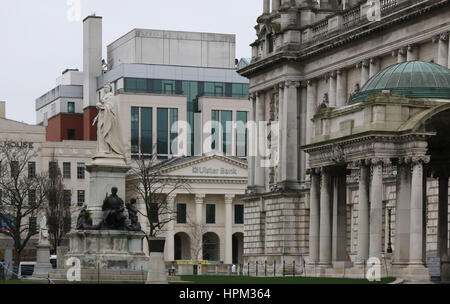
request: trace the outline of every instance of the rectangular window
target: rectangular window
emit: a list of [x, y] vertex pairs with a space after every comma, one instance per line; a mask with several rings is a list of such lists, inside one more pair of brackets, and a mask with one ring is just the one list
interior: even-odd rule
[[236, 116], [237, 123], [236, 124], [236, 156], [239, 157], [247, 157], [247, 145], [248, 137], [247, 131], [248, 133], [247, 126], [247, 112], [241, 111], [237, 111]]
[[69, 162], [64, 162], [63, 165], [63, 178], [66, 179], [71, 179], [71, 163]]
[[151, 223], [157, 223], [159, 222], [158, 211], [158, 204], [156, 203], [150, 203], [150, 219]]
[[85, 163], [78, 163], [77, 166], [77, 178], [80, 179], [85, 179]]
[[17, 161], [11, 161], [10, 166], [11, 171], [11, 175], [13, 178], [18, 177], [19, 171], [19, 162]]
[[157, 111], [157, 151], [158, 155], [168, 155], [168, 109], [166, 108], [158, 108]]
[[75, 129], [68, 129], [67, 132], [67, 136], [68, 140], [75, 140], [76, 138], [76, 133]]
[[64, 190], [63, 198], [64, 202], [64, 206], [66, 207], [70, 207], [71, 205], [71, 197], [72, 195], [71, 190]]
[[36, 163], [34, 162], [29, 162], [28, 165], [28, 178], [32, 178], [36, 177]]
[[223, 136], [222, 139], [222, 152], [227, 155], [231, 155], [232, 153], [232, 111], [221, 111], [221, 120]]
[[56, 179], [58, 174], [58, 163], [53, 161], [49, 162], [49, 175], [50, 179]]
[[244, 224], [244, 205], [236, 205], [234, 206], [235, 212], [235, 224]]
[[36, 217], [30, 217], [29, 220], [29, 232], [33, 234], [37, 233], [37, 221]]
[[131, 107], [131, 153], [139, 153], [139, 108], [137, 107]]
[[152, 134], [152, 108], [141, 108], [141, 153], [147, 154], [151, 154], [153, 153], [152, 149], [153, 145]]
[[67, 105], [67, 112], [70, 113], [75, 113], [75, 103], [73, 102], [68, 102]]
[[125, 78], [125, 90], [126, 92], [139, 93], [144, 93], [148, 92], [148, 90], [147, 79], [133, 78]]
[[211, 146], [212, 151], [218, 151], [219, 147], [220, 123], [220, 111], [216, 110], [212, 110], [212, 124], [211, 137], [212, 141]]
[[216, 220], [215, 219], [215, 204], [207, 204], [206, 207], [206, 223], [209, 224], [215, 224]]
[[180, 224], [186, 224], [186, 204], [177, 204], [177, 223]]
[[36, 204], [36, 190], [28, 190], [28, 203], [30, 208], [34, 208]]
[[178, 145], [177, 141], [178, 133], [178, 109], [170, 109], [170, 126], [169, 124], [170, 130], [170, 144], [171, 142], [170, 150], [172, 155], [176, 155], [178, 152]]
[[77, 202], [78, 206], [83, 206], [85, 202], [85, 191], [83, 190], [78, 190], [77, 193]]

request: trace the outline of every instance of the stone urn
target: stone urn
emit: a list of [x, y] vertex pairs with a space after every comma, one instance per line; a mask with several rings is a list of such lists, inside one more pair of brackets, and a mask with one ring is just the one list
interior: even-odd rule
[[154, 237], [149, 240], [149, 264], [148, 273], [147, 277], [146, 284], [168, 284], [166, 269], [165, 265], [164, 256], [165, 238], [160, 238]]

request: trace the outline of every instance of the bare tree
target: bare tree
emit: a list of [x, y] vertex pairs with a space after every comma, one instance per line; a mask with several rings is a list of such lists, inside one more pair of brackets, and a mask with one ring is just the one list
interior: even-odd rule
[[6, 141], [0, 148], [0, 219], [6, 225], [0, 232], [12, 238], [13, 240], [16, 257], [13, 265], [18, 269], [21, 261], [22, 252], [25, 248], [32, 237], [39, 233], [36, 228], [37, 218], [39, 211], [43, 210], [47, 201], [49, 185], [47, 172], [37, 173], [34, 160], [37, 155], [37, 151], [28, 143], [17, 143], [10, 141]]
[[46, 210], [46, 214], [48, 219], [49, 239], [53, 250], [56, 254], [58, 245], [60, 247], [65, 237], [66, 233], [70, 231], [71, 218], [70, 213], [70, 197], [65, 197], [65, 192], [62, 175], [57, 160], [53, 154], [50, 164], [49, 177], [49, 181], [48, 202]]
[[188, 217], [187, 223], [189, 234], [190, 235], [192, 240], [190, 248], [191, 252], [191, 256], [193, 260], [198, 261], [204, 260], [203, 259], [203, 255], [207, 253], [203, 250], [207, 250], [203, 245], [203, 239], [204, 235], [207, 231], [207, 229], [206, 224], [202, 224], [198, 223], [194, 220], [189, 219]]
[[144, 155], [140, 155], [135, 161], [135, 165], [132, 170], [132, 174], [134, 178], [132, 191], [137, 194], [144, 204], [144, 210], [139, 212], [146, 220], [149, 226], [148, 231], [143, 231], [150, 246], [150, 240], [159, 235], [167, 224], [176, 219], [176, 211], [169, 203], [169, 197], [174, 194], [180, 191], [189, 191], [189, 187], [185, 180], [178, 177], [168, 176], [163, 173], [162, 167], [158, 165], [159, 163], [155, 157], [151, 157]]

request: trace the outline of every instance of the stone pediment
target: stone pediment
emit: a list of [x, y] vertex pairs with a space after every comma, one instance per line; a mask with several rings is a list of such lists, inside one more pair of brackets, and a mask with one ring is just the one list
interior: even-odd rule
[[174, 164], [169, 164], [161, 168], [162, 174], [172, 176], [182, 176], [186, 178], [229, 179], [247, 179], [248, 175], [247, 161], [238, 159], [238, 158], [219, 155], [209, 155], [211, 156], [188, 157], [179, 161]]

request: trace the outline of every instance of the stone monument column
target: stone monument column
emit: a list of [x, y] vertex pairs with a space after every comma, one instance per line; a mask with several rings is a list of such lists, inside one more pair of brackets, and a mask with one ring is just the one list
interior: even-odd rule
[[269, 14], [270, 12], [270, 0], [263, 0], [263, 14]]
[[318, 169], [312, 168], [311, 171], [310, 207], [310, 217], [309, 240], [309, 263], [313, 265], [317, 264], [319, 261], [319, 252], [320, 222], [320, 177]]
[[337, 77], [336, 82], [336, 88], [337, 86], [336, 93], [336, 106], [338, 107], [342, 107], [346, 105], [347, 103], [347, 71], [343, 69], [341, 69], [336, 72]]
[[370, 172], [365, 160], [359, 162], [360, 167], [359, 190], [358, 194], [359, 198], [358, 211], [358, 234], [357, 257], [357, 263], [364, 263], [369, 257], [369, 233], [370, 229], [369, 222], [370, 217], [369, 202], [369, 186]]
[[357, 64], [357, 68], [361, 70], [360, 81], [360, 87], [362, 88], [366, 83], [369, 79], [369, 69], [370, 63], [369, 65], [369, 60], [365, 60]]
[[372, 167], [372, 177], [370, 191], [370, 233], [369, 256], [370, 258], [375, 257], [381, 260], [382, 242], [382, 203], [383, 181], [382, 182], [383, 174], [383, 159], [371, 159]]
[[331, 266], [331, 249], [332, 244], [331, 233], [331, 197], [330, 180], [329, 169], [325, 168], [321, 168], [322, 178], [321, 186], [320, 207], [320, 245], [319, 260], [319, 264], [324, 267]]
[[[174, 251], [174, 226], [176, 219], [177, 218], [173, 218], [172, 221], [169, 222], [167, 226], [167, 236], [165, 245], [167, 249], [166, 252], [166, 261], [173, 261], [175, 260]], [[172, 194], [168, 196], [167, 201], [168, 206], [169, 210], [174, 213], [176, 212], [176, 208], [175, 204], [176, 194]], [[170, 215], [168, 216], [172, 216], [174, 215]]]
[[381, 62], [379, 58], [376, 58], [374, 57], [370, 59], [370, 65], [369, 78], [370, 78], [377, 74], [380, 70], [380, 66]]
[[437, 35], [432, 38], [433, 43], [438, 43], [438, 49], [437, 64], [447, 67], [449, 64], [449, 54], [450, 56], [449, 49], [449, 40], [448, 33], [444, 33]]
[[448, 196], [449, 176], [449, 172], [445, 171], [440, 173], [439, 178], [439, 195], [438, 218], [438, 256], [442, 259], [448, 257], [448, 201], [449, 203]]
[[329, 89], [329, 106], [332, 107], [336, 107], [336, 72], [334, 71], [328, 75]]
[[[195, 196], [196, 210], [196, 221], [197, 229], [200, 229], [203, 224], [203, 206], [205, 195], [206, 194], [196, 194]], [[198, 257], [191, 257], [196, 260], [199, 259], [201, 260], [203, 258], [202, 243], [202, 237], [201, 235], [197, 241], [200, 243], [194, 245], [199, 247]]]
[[[255, 185], [255, 154], [253, 153], [257, 152], [255, 145], [255, 135], [256, 128], [250, 128], [249, 133], [249, 141], [248, 172], [248, 188], [253, 189]], [[255, 121], [256, 123], [255, 112], [256, 114], [255, 94], [249, 94], [249, 98], [251, 106], [249, 116], [249, 122], [252, 122], [253, 126], [256, 127]]]
[[418, 60], [418, 47], [415, 45], [412, 44], [407, 46], [407, 61], [413, 61]]
[[261, 93], [257, 91], [256, 96], [256, 112], [257, 134], [257, 143], [255, 163], [255, 187], [258, 192], [265, 192], [265, 169], [263, 165], [263, 159], [261, 155], [265, 152], [264, 149], [266, 146], [266, 138], [262, 122], [265, 121], [265, 104], [264, 99]]
[[225, 264], [231, 264], [233, 263], [232, 258], [232, 227], [233, 219], [232, 212], [233, 200], [235, 196], [236, 195], [225, 195], [224, 199], [225, 205], [225, 261], [224, 259]]
[[[298, 153], [297, 153], [299, 144], [298, 127], [298, 88], [300, 87], [300, 83], [295, 81], [288, 81], [285, 83], [283, 109], [283, 119], [286, 121], [283, 127], [287, 128], [284, 130], [282, 143], [283, 151], [281, 158], [283, 170], [282, 180], [287, 183], [288, 188], [292, 187], [295, 188], [295, 184], [298, 180]], [[283, 123], [282, 119], [279, 120]]]
[[40, 217], [39, 234], [39, 240], [37, 246], [36, 244], [37, 250], [36, 264], [34, 274], [39, 276], [40, 275], [46, 275], [52, 270], [52, 266], [50, 262], [50, 250], [51, 246], [49, 240], [49, 234], [47, 224], [47, 220], [46, 216], [44, 212], [42, 212]]

